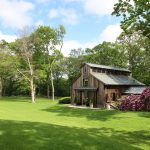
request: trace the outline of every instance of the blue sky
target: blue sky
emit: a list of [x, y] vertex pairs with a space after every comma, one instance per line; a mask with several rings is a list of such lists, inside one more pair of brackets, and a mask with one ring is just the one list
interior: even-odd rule
[[113, 9], [113, 5], [118, 1], [116, 0], [0, 0], [0, 40], [4, 39], [8, 41], [12, 41], [16, 39], [18, 34], [18, 30], [26, 26], [50, 25], [55, 28], [59, 26], [60, 24], [64, 26], [66, 30], [66, 34], [64, 40], [63, 51], [65, 55], [68, 55], [71, 49], [76, 48], [91, 48], [100, 43], [104, 41], [109, 41], [114, 42], [116, 38], [121, 32], [120, 25], [119, 26], [120, 19], [114, 16], [110, 16]]

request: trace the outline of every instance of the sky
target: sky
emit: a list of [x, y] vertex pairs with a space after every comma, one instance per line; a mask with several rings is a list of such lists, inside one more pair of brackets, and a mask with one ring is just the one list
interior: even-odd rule
[[112, 10], [113, 12], [113, 7], [117, 0], [0, 0], [0, 40], [4, 39], [9, 42], [14, 41], [18, 36], [18, 31], [23, 28], [27, 26], [31, 26], [48, 25], [54, 28], [60, 27], [58, 25], [63, 25], [66, 30], [66, 34], [64, 38], [64, 42], [62, 52], [67, 56], [70, 52], [71, 49], [83, 48], [92, 48], [98, 44], [106, 41], [115, 42], [117, 36], [121, 33], [120, 22], [120, 18], [111, 15]]

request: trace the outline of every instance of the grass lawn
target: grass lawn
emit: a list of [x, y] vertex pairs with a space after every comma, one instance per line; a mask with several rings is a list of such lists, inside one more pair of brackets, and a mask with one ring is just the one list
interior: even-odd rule
[[53, 102], [45, 99], [39, 98], [35, 104], [31, 103], [29, 98], [25, 98], [21, 97], [16, 98], [10, 97], [12, 98], [4, 98], [0, 99], [0, 150], [150, 150], [150, 112], [122, 112], [110, 110], [92, 110], [84, 109], [70, 108], [66, 106], [57, 104], [57, 102]]

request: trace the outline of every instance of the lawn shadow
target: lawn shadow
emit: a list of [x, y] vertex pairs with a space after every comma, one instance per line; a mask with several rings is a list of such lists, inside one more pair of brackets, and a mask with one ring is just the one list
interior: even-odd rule
[[[32, 103], [32, 98], [29, 96], [24, 97], [26, 96], [3, 96], [5, 97], [0, 97], [0, 101], [9, 102], [21, 102]], [[35, 102], [43, 101], [48, 100], [46, 101], [52, 100], [45, 97], [36, 97]]]
[[150, 118], [150, 112], [138, 112], [138, 115], [141, 117]]
[[11, 102], [31, 102], [31, 97], [27, 97], [15, 96], [3, 96], [5, 97], [1, 97], [0, 100], [0, 101]]
[[150, 145], [150, 134], [146, 131], [127, 132], [125, 131], [117, 131], [113, 129], [109, 128], [101, 128], [97, 129], [97, 128], [86, 129], [82, 128], [70, 127], [63, 126], [50, 124], [35, 122], [18, 121], [14, 121], [0, 120], [0, 149], [3, 150], [59, 150], [141, 150], [141, 148], [136, 146], [143, 144], [147, 147]]
[[[59, 116], [76, 117], [86, 117], [87, 119], [94, 120], [98, 120], [105, 121], [113, 118], [114, 119], [122, 119], [122, 117], [116, 116], [120, 113], [124, 113], [123, 112], [115, 110], [98, 109], [94, 110], [96, 109], [90, 109], [74, 108], [62, 105], [54, 105], [56, 106], [52, 106], [45, 109], [42, 109], [42, 111], [45, 111], [55, 113]], [[124, 117], [127, 118], [129, 117]]]

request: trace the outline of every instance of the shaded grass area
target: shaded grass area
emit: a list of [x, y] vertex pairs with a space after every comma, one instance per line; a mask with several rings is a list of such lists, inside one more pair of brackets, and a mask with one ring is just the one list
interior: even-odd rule
[[57, 102], [52, 103], [51, 101], [43, 98], [38, 99], [36, 104], [31, 104], [29, 98], [20, 98], [4, 98], [0, 100], [0, 150], [64, 150], [143, 150], [150, 150], [150, 121], [149, 117], [150, 113], [146, 112], [124, 112], [101, 110], [96, 110], [76, 109], [61, 105], [57, 104]]

